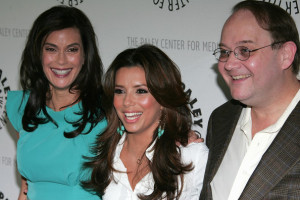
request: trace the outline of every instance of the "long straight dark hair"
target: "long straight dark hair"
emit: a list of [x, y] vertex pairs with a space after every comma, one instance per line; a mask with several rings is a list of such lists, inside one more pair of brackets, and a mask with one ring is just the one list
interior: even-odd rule
[[[117, 128], [119, 125], [119, 120], [113, 105], [116, 72], [121, 68], [126, 67], [141, 67], [145, 72], [147, 86], [150, 92], [159, 104], [163, 106], [162, 116], [165, 123], [165, 130], [163, 135], [158, 139], [154, 146], [154, 153], [153, 160], [149, 163], [149, 167], [153, 175], [154, 181], [154, 191], [149, 195], [138, 194], [140, 199], [161, 199], [164, 193], [167, 199], [178, 199], [181, 193], [183, 184], [183, 174], [193, 169], [192, 164], [186, 165], [182, 164], [180, 150], [176, 144], [178, 142], [185, 146], [187, 145], [189, 132], [190, 132], [192, 123], [190, 110], [188, 106], [189, 99], [183, 90], [180, 72], [177, 67], [168, 56], [157, 47], [150, 45], [144, 45], [137, 48], [125, 50], [118, 55], [109, 67], [104, 79], [104, 89], [105, 97], [103, 103], [107, 116], [108, 124], [106, 131], [98, 137], [93, 153], [98, 154], [84, 165], [85, 167], [92, 168], [92, 175], [91, 180], [83, 183], [84, 187], [94, 191], [100, 196], [104, 195], [106, 188], [112, 180], [113, 176], [112, 173], [116, 171], [113, 167], [113, 160], [116, 147], [121, 137], [117, 132]], [[152, 143], [157, 137], [158, 130], [156, 129], [153, 134]], [[179, 189], [178, 175], [180, 176], [182, 185]]]
[[[83, 46], [85, 58], [82, 68], [76, 79], [71, 85], [70, 92], [79, 92], [79, 97], [73, 104], [79, 101], [82, 103], [82, 112], [76, 113], [82, 117], [77, 121], [71, 122], [76, 130], [65, 134], [65, 137], [72, 138], [82, 133], [88, 123], [92, 124], [85, 133], [89, 133], [96, 124], [104, 118], [104, 116], [100, 102], [100, 98], [103, 92], [101, 81], [103, 74], [103, 67], [102, 62], [99, 56], [96, 41], [96, 36], [93, 28], [89, 20], [85, 14], [77, 8], [64, 6], [55, 6], [42, 13], [35, 21], [31, 29], [22, 55], [20, 73], [22, 89], [30, 94], [28, 101], [25, 108], [24, 115], [22, 119], [22, 123], [25, 130], [30, 132], [35, 130], [39, 125], [50, 121], [57, 125], [54, 118], [53, 120], [46, 111], [46, 101], [51, 98], [50, 93], [49, 82], [44, 73], [42, 63], [42, 46], [49, 34], [55, 31], [67, 28], [75, 28], [79, 30]], [[45, 117], [40, 117], [39, 114], [42, 111]]]

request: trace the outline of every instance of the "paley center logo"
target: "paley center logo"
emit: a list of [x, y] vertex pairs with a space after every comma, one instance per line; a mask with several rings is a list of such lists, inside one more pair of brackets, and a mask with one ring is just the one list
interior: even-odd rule
[[2, 127], [5, 127], [7, 123], [7, 115], [5, 107], [6, 100], [7, 98], [7, 94], [9, 90], [10, 92], [10, 86], [8, 84], [7, 76], [6, 78], [3, 74], [3, 71], [0, 67], [0, 130], [4, 128]]
[[189, 4], [189, 0], [170, 0], [172, 1], [168, 0], [153, 0], [154, 5], [158, 6], [161, 9], [168, 9], [170, 11], [176, 11], [182, 9], [188, 4]]
[[4, 193], [0, 191], [0, 200], [10, 200], [6, 197], [5, 197]]
[[182, 86], [186, 94], [189, 98], [190, 100], [189, 105], [192, 113], [193, 125], [192, 129], [198, 133], [199, 134], [203, 136], [201, 133], [202, 133], [203, 125], [203, 119], [201, 110], [202, 109], [197, 106], [198, 99], [197, 98], [193, 96], [192, 91], [189, 87], [188, 89], [184, 83], [182, 83]]
[[67, 5], [73, 7], [73, 6], [77, 6], [82, 3], [83, 3], [84, 0], [57, 0], [60, 4]]
[[290, 1], [292, 0], [262, 0], [263, 2], [267, 2], [277, 5], [286, 10], [286, 12], [287, 12], [291, 15], [295, 14], [295, 15], [299, 14], [299, 8], [298, 1], [296, 0]]

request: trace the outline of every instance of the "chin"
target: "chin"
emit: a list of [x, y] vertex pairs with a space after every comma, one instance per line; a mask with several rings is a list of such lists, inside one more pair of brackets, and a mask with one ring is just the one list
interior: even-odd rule
[[232, 98], [239, 101], [243, 103], [245, 103], [245, 100], [246, 102], [249, 96], [241, 93], [231, 93]]
[[126, 132], [131, 134], [136, 132], [139, 130], [129, 127], [126, 128], [126, 126], [124, 126], [126, 130]]

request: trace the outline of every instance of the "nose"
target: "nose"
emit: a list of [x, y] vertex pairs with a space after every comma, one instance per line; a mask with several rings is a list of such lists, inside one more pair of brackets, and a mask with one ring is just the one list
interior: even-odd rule
[[227, 72], [228, 71], [229, 71], [240, 66], [239, 65], [240, 60], [238, 59], [237, 58], [237, 54], [235, 52], [231, 52], [229, 55], [228, 60], [222, 64], [224, 64], [224, 67]]
[[65, 64], [67, 59], [64, 51], [60, 51], [59, 53], [58, 51], [57, 59], [57, 63], [61, 65], [64, 65]]
[[123, 101], [124, 106], [126, 106], [126, 107], [134, 105], [134, 98], [130, 93], [126, 93]]

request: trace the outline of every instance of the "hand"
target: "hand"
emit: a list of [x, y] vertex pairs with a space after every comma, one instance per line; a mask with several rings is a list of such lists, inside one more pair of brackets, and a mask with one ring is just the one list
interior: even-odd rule
[[[189, 134], [188, 140], [188, 144], [193, 143], [200, 143], [204, 142], [204, 140], [201, 136], [201, 134], [197, 131], [191, 130]], [[177, 141], [176, 144], [178, 147], [181, 146], [181, 143]]]
[[197, 131], [192, 130], [189, 134], [188, 143], [189, 144], [194, 142], [195, 143], [200, 143], [204, 142], [204, 140], [201, 136], [201, 134]]

